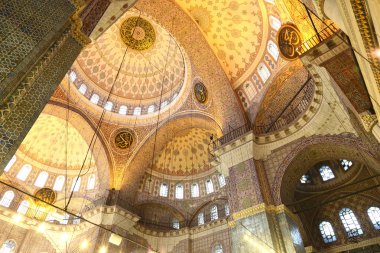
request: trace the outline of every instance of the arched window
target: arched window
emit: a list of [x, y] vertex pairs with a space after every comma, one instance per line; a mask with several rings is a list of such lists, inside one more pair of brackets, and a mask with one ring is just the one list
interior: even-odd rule
[[65, 181], [65, 176], [61, 175], [57, 177], [54, 184], [53, 189], [53, 190], [57, 191], [61, 191], [63, 188]]
[[330, 243], [336, 241], [336, 236], [332, 226], [330, 222], [324, 221], [322, 221], [319, 226], [320, 232], [323, 239], [324, 243]]
[[71, 82], [74, 82], [76, 80], [77, 76], [76, 72], [72, 70], [71, 72], [70, 70], [69, 77]]
[[199, 185], [197, 183], [193, 183], [191, 186], [191, 196], [194, 197], [199, 197]]
[[355, 215], [351, 209], [347, 208], [343, 208], [339, 213], [340, 218], [343, 224], [349, 238], [358, 236], [363, 234], [363, 231]]
[[206, 193], [209, 194], [215, 191], [214, 190], [213, 184], [211, 179], [207, 179], [205, 185], [206, 183]]
[[215, 205], [211, 207], [210, 213], [211, 221], [219, 219], [218, 218], [218, 210], [216, 205]]
[[250, 82], [245, 83], [244, 86], [243, 86], [249, 100], [251, 100], [256, 96], [257, 92], [257, 91], [252, 82], [248, 81]]
[[219, 174], [218, 177], [220, 187], [224, 187], [226, 184], [225, 178], [223, 174]]
[[184, 197], [184, 188], [182, 184], [177, 184], [176, 186], [176, 190], [175, 195], [177, 199], [183, 199]]
[[16, 246], [17, 246], [15, 241], [13, 240], [9, 239], [7, 240], [2, 244], [0, 249], [0, 253], [11, 253], [15, 252]]
[[48, 178], [49, 174], [47, 172], [43, 171], [44, 172], [40, 172], [34, 184], [36, 187], [40, 187], [40, 188], [44, 187]]
[[168, 197], [168, 185], [166, 183], [162, 183], [160, 186], [160, 196], [164, 197]]
[[111, 111], [113, 107], [113, 103], [111, 101], [107, 101], [104, 107], [105, 110], [110, 111]]
[[137, 115], [135, 116], [140, 115], [141, 115], [141, 107], [135, 107], [133, 114], [133, 115]]
[[59, 222], [60, 224], [67, 225], [70, 217], [69, 214], [65, 213], [64, 214], [62, 218]]
[[230, 209], [228, 204], [225, 204], [225, 215], [228, 216], [230, 215]]
[[172, 227], [175, 229], [179, 229], [180, 227], [179, 221], [177, 219], [173, 219]]
[[29, 206], [29, 202], [27, 200], [23, 200], [20, 204], [17, 210], [18, 213], [25, 214], [27, 213]]
[[273, 16], [270, 16], [269, 19], [271, 27], [277, 31], [280, 29], [281, 25], [281, 21], [277, 18]]
[[323, 181], [327, 181], [335, 178], [334, 174], [332, 170], [329, 166], [325, 165], [323, 166], [321, 166], [319, 170], [321, 176], [323, 180]]
[[203, 213], [199, 213], [197, 217], [198, 221], [198, 225], [203, 225], [205, 223], [204, 218], [204, 213], [202, 212]]
[[4, 169], [4, 172], [8, 172], [12, 166], [13, 166], [17, 159], [15, 155], [13, 155], [13, 156]]
[[79, 92], [84, 95], [85, 94], [87, 90], [87, 86], [85, 84], [81, 84], [79, 88]]
[[150, 105], [148, 108], [148, 112], [147, 110], [148, 114], [149, 114], [154, 112], [155, 110], [155, 105]]
[[167, 106], [168, 105], [168, 101], [166, 100], [162, 102], [161, 105], [161, 110]]
[[95, 179], [96, 179], [94, 174], [91, 174], [88, 179], [87, 186], [87, 190], [91, 190], [95, 188]]
[[343, 159], [344, 160], [340, 160], [341, 165], [342, 165], [344, 170], [347, 171], [353, 164], [353, 162], [352, 161]]
[[121, 105], [119, 109], [119, 114], [126, 115], [128, 110], [127, 106], [123, 105]]
[[380, 208], [376, 207], [370, 207], [367, 211], [368, 214], [373, 225], [376, 230], [380, 230]]
[[218, 245], [215, 245], [213, 252], [214, 253], [223, 253], [223, 248], [221, 244], [216, 244]]
[[18, 173], [16, 177], [17, 178], [22, 181], [25, 181], [27, 178], [32, 169], [32, 166], [28, 164], [25, 164]]
[[178, 95], [177, 91], [176, 94], [175, 92], [172, 98], [173, 101]]
[[279, 51], [277, 45], [271, 40], [269, 40], [267, 45], [267, 49], [271, 56], [277, 61], [279, 56]]
[[90, 99], [90, 103], [91, 102], [94, 104], [98, 104], [100, 98], [99, 95], [95, 94], [93, 94]]
[[72, 182], [71, 191], [77, 192], [78, 191], [79, 191], [80, 186], [81, 182], [81, 178], [75, 177]]
[[310, 176], [307, 174], [303, 175], [302, 175], [300, 179], [300, 182], [303, 184], [311, 183]]
[[265, 64], [264, 63], [260, 63], [262, 64], [259, 64], [258, 69], [258, 73], [260, 77], [264, 83], [268, 80], [271, 74], [269, 70]]
[[10, 190], [8, 191], [6, 191], [2, 197], [0, 201], [0, 205], [5, 207], [9, 207], [11, 204], [15, 196], [14, 192]]

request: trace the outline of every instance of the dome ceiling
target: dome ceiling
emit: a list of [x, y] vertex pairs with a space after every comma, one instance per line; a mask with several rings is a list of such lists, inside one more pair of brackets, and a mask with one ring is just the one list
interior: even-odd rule
[[[78, 169], [82, 166], [88, 147], [87, 143], [75, 127], [63, 119], [47, 114], [41, 114], [20, 146], [18, 150], [20, 157], [25, 159], [25, 162], [29, 162], [28, 158], [35, 162], [39, 163], [42, 167], [46, 166], [64, 170], [66, 167], [66, 160], [68, 169]], [[94, 161], [92, 165], [94, 167]]]
[[199, 25], [210, 45], [219, 59], [227, 75], [232, 83], [240, 82], [239, 78], [246, 78], [245, 74], [249, 75], [257, 66], [266, 50], [266, 43], [268, 35], [268, 20], [266, 7], [263, 0], [254, 1], [248, 0], [218, 1], [190, 0], [177, 0], [178, 4], [187, 11]]
[[112, 91], [111, 102], [116, 103], [130, 105], [148, 105], [153, 104], [157, 106], [159, 104], [161, 93], [163, 97], [162, 101], [168, 100], [170, 102], [173, 96], [178, 94], [183, 84], [185, 75], [185, 59], [178, 44], [174, 39], [166, 30], [151, 19], [133, 11], [128, 11], [96, 40], [87, 46], [78, 57], [73, 66], [77, 73], [79, 78], [89, 87], [92, 92], [100, 95], [100, 97], [106, 98], [115, 80], [116, 76], [124, 55], [126, 53], [124, 62], [119, 75]]
[[211, 131], [199, 128], [190, 128], [182, 131], [176, 134], [176, 136], [170, 141], [167, 144], [155, 158], [153, 169], [158, 172], [175, 176], [184, 176], [196, 174], [204, 172], [211, 169], [208, 158], [208, 146], [210, 142], [210, 134], [216, 134]]

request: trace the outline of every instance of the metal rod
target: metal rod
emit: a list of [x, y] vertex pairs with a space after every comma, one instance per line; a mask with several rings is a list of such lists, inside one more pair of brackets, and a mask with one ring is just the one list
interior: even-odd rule
[[302, 3], [304, 6], [307, 12], [308, 16], [311, 21], [312, 25], [317, 36], [318, 36], [319, 42], [322, 42], [321, 38], [316, 28], [313, 20], [309, 11], [309, 9], [306, 5], [306, 4], [302, 2]]

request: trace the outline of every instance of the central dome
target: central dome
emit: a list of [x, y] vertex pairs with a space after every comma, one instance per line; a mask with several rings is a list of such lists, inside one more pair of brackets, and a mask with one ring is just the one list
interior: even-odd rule
[[153, 112], [158, 110], [161, 101], [162, 107], [169, 105], [179, 95], [184, 82], [186, 73], [185, 64], [185, 58], [180, 47], [171, 34], [150, 18], [136, 13], [132, 11], [128, 11], [96, 40], [87, 46], [81, 53], [73, 65], [72, 69], [76, 74], [75, 84], [79, 88], [82, 84], [86, 85], [85, 91], [81, 93], [89, 99], [94, 93], [100, 97], [98, 105], [103, 107], [111, 90], [110, 100], [114, 106], [112, 110], [117, 111], [119, 107], [123, 105], [128, 107], [128, 114], [132, 114], [135, 107], [141, 108], [141, 114], [153, 113], [147, 108], [153, 106]]

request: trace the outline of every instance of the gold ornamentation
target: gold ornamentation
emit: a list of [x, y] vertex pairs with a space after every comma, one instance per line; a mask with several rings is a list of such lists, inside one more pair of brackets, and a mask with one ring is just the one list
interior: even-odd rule
[[206, 88], [203, 83], [199, 82], [195, 84], [194, 89], [194, 93], [198, 101], [199, 102], [204, 104], [205, 103], [206, 103], [208, 96], [208, 92]]
[[302, 38], [301, 34], [296, 26], [292, 24], [286, 24], [282, 26], [281, 27], [277, 34], [277, 43], [281, 56], [287, 60], [291, 61], [296, 60], [299, 56], [298, 52], [295, 50], [302, 45]]
[[115, 143], [117, 147], [121, 149], [125, 149], [129, 148], [132, 144], [134, 139], [133, 140], [133, 135], [131, 132], [127, 131], [121, 131], [123, 132], [118, 133], [115, 138]]
[[371, 132], [371, 131], [373, 127], [377, 122], [378, 121], [376, 115], [374, 114], [370, 114], [367, 112], [360, 114], [362, 121], [364, 127], [367, 132]]
[[[52, 204], [55, 202], [56, 198], [56, 194], [52, 189], [48, 188], [40, 188], [35, 194], [36, 197], [48, 203]], [[36, 204], [39, 205], [48, 205], [37, 199], [35, 199]]]
[[123, 41], [127, 46], [135, 50], [141, 51], [148, 49], [153, 46], [156, 36], [155, 31], [152, 25], [146, 20], [140, 17], [130, 17], [123, 22], [120, 29], [120, 34]]

